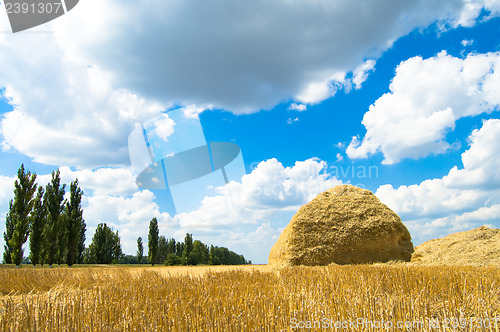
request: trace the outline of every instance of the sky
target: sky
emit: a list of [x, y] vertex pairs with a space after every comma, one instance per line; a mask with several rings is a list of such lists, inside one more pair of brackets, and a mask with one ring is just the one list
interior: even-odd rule
[[[315, 0], [218, 1], [84, 0], [66, 14], [46, 24], [13, 34], [5, 11], [0, 7], [0, 219], [6, 215], [18, 167], [23, 163], [32, 172], [36, 172], [39, 185], [47, 184], [53, 171], [59, 168], [63, 182], [68, 184], [77, 177], [84, 192], [83, 205], [88, 245], [98, 224], [104, 222], [119, 232], [124, 253], [135, 255], [137, 236], [147, 240], [149, 220], [157, 217], [161, 235], [182, 241], [187, 231], [204, 243], [228, 247], [256, 263], [267, 263], [269, 251], [296, 211], [324, 190], [340, 184], [352, 184], [369, 190], [399, 215], [410, 232], [415, 246], [431, 239], [485, 225], [499, 228], [500, 220], [500, 0], [389, 0], [371, 1]], [[194, 174], [193, 169], [205, 175], [168, 187], [158, 177], [174, 178], [173, 172]], [[172, 165], [174, 158], [197, 147], [202, 147], [183, 164]], [[220, 151], [224, 157], [235, 152], [220, 169], [214, 156]], [[148, 185], [138, 180], [147, 170], [155, 172]], [[6, 226], [0, 221], [1, 234]]]

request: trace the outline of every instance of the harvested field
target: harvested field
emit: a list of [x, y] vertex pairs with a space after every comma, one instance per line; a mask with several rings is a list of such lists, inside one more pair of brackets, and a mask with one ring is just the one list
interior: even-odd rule
[[29, 267], [18, 269], [0, 269], [0, 330], [5, 331], [269, 331], [295, 330], [311, 326], [310, 330], [335, 329], [335, 324], [344, 324], [341, 331], [381, 331], [380, 324], [392, 324], [389, 330], [404, 331], [443, 331], [455, 326], [455, 331], [498, 331], [500, 327], [500, 267], [484, 267], [412, 266], [408, 264], [380, 265], [375, 266], [361, 265], [352, 266], [290, 267], [275, 270], [268, 266], [206, 267], [113, 267], [34, 269]]

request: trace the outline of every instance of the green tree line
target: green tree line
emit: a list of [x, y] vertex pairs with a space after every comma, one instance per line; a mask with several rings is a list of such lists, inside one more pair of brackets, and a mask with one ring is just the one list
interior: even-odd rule
[[[89, 247], [85, 249], [85, 238], [86, 226], [81, 205], [83, 193], [76, 178], [70, 185], [69, 198], [65, 200], [66, 184], [62, 184], [59, 170], [52, 172], [51, 181], [44, 187], [36, 185], [36, 174], [28, 171], [21, 164], [14, 187], [14, 197], [9, 203], [9, 210], [6, 216], [6, 228], [4, 234], [4, 244], [3, 263], [19, 266], [24, 262], [30, 262], [34, 266], [38, 264], [51, 266], [55, 263], [71, 265], [76, 264], [90, 264], [143, 263], [144, 245], [141, 236], [137, 240], [137, 256], [123, 254], [118, 231], [114, 232], [106, 223], [101, 223], [97, 227]], [[164, 236], [160, 236], [157, 218], [153, 218], [149, 225], [147, 262], [151, 264], [180, 265], [231, 265], [252, 264], [242, 256], [224, 247], [208, 246], [198, 240], [193, 240], [192, 234], [186, 234], [183, 242], [177, 242], [174, 238], [168, 239]], [[30, 252], [28, 257], [24, 258], [23, 246], [29, 238]]]
[[[225, 247], [209, 246], [198, 240], [193, 240], [192, 234], [187, 233], [183, 242], [177, 242], [174, 238], [168, 239], [159, 235], [157, 218], [153, 218], [150, 222], [148, 240], [148, 263], [152, 264], [179, 265], [236, 265], [251, 264], [251, 261], [247, 261], [243, 255], [239, 255]], [[137, 262], [142, 263], [143, 247], [142, 238], [138, 238]]]
[[83, 192], [79, 187], [78, 178], [70, 184], [69, 199], [65, 199], [66, 185], [61, 183], [59, 170], [52, 172], [51, 181], [44, 187], [36, 185], [36, 173], [28, 172], [22, 164], [18, 171], [17, 178], [14, 185], [14, 197], [9, 203], [9, 210], [6, 217], [6, 229], [3, 235], [5, 243], [3, 257], [3, 262], [20, 266], [24, 257], [23, 246], [29, 238], [30, 242], [30, 248], [29, 259], [32, 264], [47, 264], [51, 267], [54, 263], [71, 265], [83, 262], [83, 257], [86, 227], [81, 206]]

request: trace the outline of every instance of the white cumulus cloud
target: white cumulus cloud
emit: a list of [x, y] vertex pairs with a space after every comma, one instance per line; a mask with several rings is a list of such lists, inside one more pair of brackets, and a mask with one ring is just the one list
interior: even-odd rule
[[14, 183], [16, 178], [5, 176], [0, 175], [0, 202], [4, 203], [14, 196], [13, 195]]
[[65, 58], [62, 51], [49, 54], [26, 49], [24, 45], [31, 42], [40, 49], [58, 49], [58, 44], [37, 33], [41, 40], [32, 40], [16, 41], [16, 52], [6, 50], [5, 45], [0, 44], [1, 53], [11, 61], [0, 62], [0, 86], [5, 86], [5, 96], [14, 109], [0, 118], [0, 136], [3, 149], [14, 149], [28, 156], [32, 157], [34, 161], [45, 164], [86, 167], [93, 166], [124, 165], [129, 163], [126, 141], [136, 121], [143, 121], [163, 110], [165, 106], [159, 103], [146, 100], [124, 89], [115, 89], [109, 83], [109, 77], [101, 70], [71, 63], [62, 62], [58, 67], [53, 62], [52, 57]]
[[495, 189], [500, 188], [500, 148], [499, 144], [500, 140], [500, 120], [496, 119], [485, 121], [481, 129], [474, 130], [470, 137], [471, 143], [471, 147], [462, 154], [462, 162], [464, 167], [460, 170], [456, 166], [450, 170], [449, 174], [442, 179], [447, 187], [453, 188], [470, 189], [478, 188], [489, 189]]
[[242, 223], [255, 223], [273, 213], [282, 210], [292, 211], [309, 201], [321, 192], [342, 182], [326, 173], [327, 167], [326, 162], [314, 159], [298, 162], [292, 167], [285, 167], [277, 160], [273, 158], [258, 164], [251, 174], [244, 175], [240, 182], [232, 182], [215, 190], [220, 194], [215, 196], [205, 197], [200, 208], [190, 213], [179, 215], [180, 224], [209, 228], [222, 225], [230, 225]]
[[155, 134], [166, 142], [168, 141], [168, 137], [172, 135], [174, 131], [175, 124], [173, 120], [169, 118], [167, 114], [162, 114], [154, 123], [154, 128], [155, 126], [154, 132]]
[[481, 129], [474, 131], [471, 135], [471, 147], [462, 154], [463, 168], [453, 167], [444, 178], [426, 180], [419, 184], [395, 188], [391, 185], [384, 185], [379, 187], [376, 194], [380, 199], [402, 217], [403, 221], [410, 227], [417, 240], [428, 240], [430, 236], [442, 235], [486, 224], [500, 226], [500, 221], [498, 211], [500, 204], [500, 179], [498, 175], [500, 150], [500, 119], [490, 119], [484, 123]]
[[158, 220], [159, 226], [163, 233], [177, 225], [167, 213], [161, 212], [158, 204], [154, 202], [155, 197], [153, 193], [147, 190], [136, 192], [129, 196], [114, 196], [101, 194], [88, 197], [85, 197], [82, 205], [84, 210], [84, 216], [87, 226], [87, 243], [90, 243], [96, 228], [99, 223], [106, 223], [115, 230], [119, 230], [121, 241], [123, 251], [128, 254], [135, 254], [136, 248], [136, 241], [139, 236], [146, 240], [150, 221], [155, 216]]
[[307, 108], [307, 106], [303, 104], [292, 103], [289, 107], [288, 110], [295, 110], [301, 112], [301, 111], [305, 111]]
[[[100, 168], [95, 170], [85, 169], [72, 170], [68, 167], [64, 166], [59, 168], [60, 172], [61, 182], [67, 185], [67, 190], [69, 190], [69, 184], [78, 178], [79, 187], [83, 189], [85, 193], [92, 196], [99, 195], [112, 195], [116, 196], [123, 195], [130, 195], [138, 191], [138, 189], [135, 178], [129, 168]], [[37, 184], [43, 187], [51, 181], [52, 175], [50, 174], [37, 174]]]
[[415, 57], [400, 63], [390, 86], [391, 92], [384, 95], [371, 105], [362, 122], [368, 132], [362, 140], [354, 136], [345, 153], [352, 159], [365, 158], [378, 152], [383, 152], [385, 164], [394, 164], [405, 158], [418, 158], [433, 154], [443, 153], [454, 146], [446, 141], [446, 134], [453, 129], [457, 119], [497, 110], [500, 104], [500, 53], [472, 54], [463, 59], [452, 57], [443, 51], [436, 56], [425, 60], [420, 57]]
[[374, 70], [375, 64], [375, 60], [367, 60], [362, 64], [357, 67], [353, 72], [352, 84], [353, 84], [355, 89], [359, 89], [362, 87], [362, 83], [365, 82], [368, 77], [369, 73]]
[[474, 40], [469, 40], [465, 39], [461, 41], [462, 46], [467, 47], [467, 46], [471, 46], [474, 42]]

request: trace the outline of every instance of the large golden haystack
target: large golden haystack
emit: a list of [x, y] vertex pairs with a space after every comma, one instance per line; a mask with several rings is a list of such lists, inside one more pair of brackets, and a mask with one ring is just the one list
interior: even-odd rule
[[500, 265], [500, 230], [483, 226], [478, 228], [467, 231], [451, 234], [443, 238], [428, 241], [416, 247], [411, 260], [412, 264], [421, 265]]
[[326, 265], [331, 263], [342, 264], [357, 264], [383, 262], [394, 260], [410, 261], [414, 249], [409, 232], [396, 213], [380, 202], [378, 198], [369, 191], [350, 185], [341, 185], [321, 193], [309, 203], [301, 207], [284, 230], [276, 243], [271, 250], [269, 258], [269, 264], [282, 265]]

